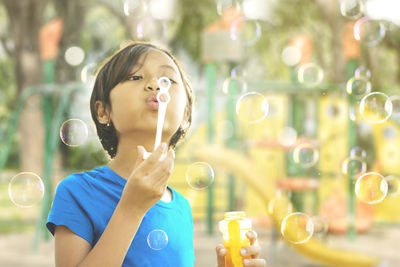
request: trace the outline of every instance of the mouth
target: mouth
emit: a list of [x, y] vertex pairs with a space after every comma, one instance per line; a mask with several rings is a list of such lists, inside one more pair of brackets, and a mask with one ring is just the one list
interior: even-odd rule
[[148, 97], [146, 101], [148, 107], [153, 110], [158, 110], [159, 106], [158, 100], [157, 99], [157, 95], [153, 95], [149, 97]]

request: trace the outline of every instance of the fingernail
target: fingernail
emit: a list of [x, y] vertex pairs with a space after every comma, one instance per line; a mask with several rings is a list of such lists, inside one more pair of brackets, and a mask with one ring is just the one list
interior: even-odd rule
[[224, 248], [223, 247], [220, 251], [220, 254], [225, 254], [226, 253], [226, 249]]
[[240, 251], [241, 255], [244, 256], [247, 254], [247, 250], [244, 248], [243, 247]]

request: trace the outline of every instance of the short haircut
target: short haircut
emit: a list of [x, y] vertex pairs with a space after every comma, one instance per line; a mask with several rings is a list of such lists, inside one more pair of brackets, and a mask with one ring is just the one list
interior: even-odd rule
[[111, 110], [110, 93], [115, 86], [128, 78], [132, 69], [138, 62], [141, 55], [152, 50], [157, 50], [162, 52], [171, 58], [176, 65], [182, 78], [183, 84], [187, 94], [187, 105], [184, 112], [188, 112], [188, 120], [184, 122], [172, 136], [169, 144], [169, 148], [175, 148], [185, 137], [188, 132], [192, 122], [192, 116], [194, 99], [194, 95], [189, 81], [179, 62], [174, 57], [170, 52], [166, 50], [149, 43], [139, 42], [134, 42], [117, 51], [111, 56], [105, 60], [98, 70], [90, 101], [90, 109], [92, 118], [95, 124], [98, 136], [103, 147], [111, 158], [114, 158], [117, 152], [118, 142], [118, 137], [115, 129], [112, 123], [108, 126], [99, 122], [97, 116], [97, 112], [95, 108], [96, 101], [101, 101], [103, 105]]

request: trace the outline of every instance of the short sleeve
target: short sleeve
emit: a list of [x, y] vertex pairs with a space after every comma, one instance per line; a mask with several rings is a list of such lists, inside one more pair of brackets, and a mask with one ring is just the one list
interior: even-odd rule
[[79, 181], [79, 177], [72, 175], [64, 179], [58, 184], [53, 202], [46, 225], [51, 234], [54, 236], [56, 226], [63, 225], [67, 227], [77, 235], [89, 242], [93, 248], [93, 243], [94, 229], [93, 224], [89, 215], [89, 211], [87, 203], [90, 203], [88, 193]]

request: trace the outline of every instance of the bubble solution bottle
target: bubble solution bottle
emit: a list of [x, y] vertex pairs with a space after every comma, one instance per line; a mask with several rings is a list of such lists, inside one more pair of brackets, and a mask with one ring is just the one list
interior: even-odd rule
[[250, 242], [246, 235], [246, 233], [252, 228], [251, 220], [245, 217], [245, 211], [236, 211], [234, 212], [225, 212], [224, 219], [219, 222], [219, 228], [223, 235], [224, 246], [227, 251], [225, 258], [225, 267], [243, 267], [243, 259], [250, 258], [249, 256], [243, 257], [240, 253], [241, 248], [249, 246]]

